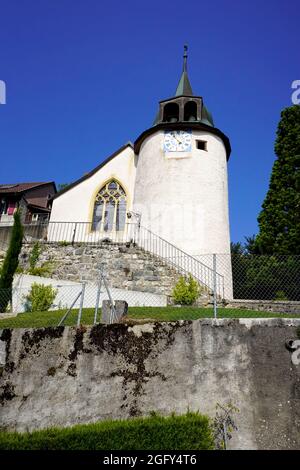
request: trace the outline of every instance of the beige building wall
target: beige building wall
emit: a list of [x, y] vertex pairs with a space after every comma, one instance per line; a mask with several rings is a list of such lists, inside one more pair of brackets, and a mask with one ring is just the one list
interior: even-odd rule
[[[87, 229], [91, 226], [93, 215], [95, 199], [98, 192], [103, 186], [107, 182], [112, 179], [117, 180], [126, 192], [127, 202], [127, 211], [132, 209], [136, 169], [134, 152], [132, 146], [128, 145], [119, 152], [115, 157], [110, 160], [96, 172], [58, 197], [53, 202], [50, 220], [50, 225], [49, 236], [51, 240], [62, 238], [58, 231], [59, 224], [53, 224], [53, 222], [89, 222]], [[69, 241], [73, 229], [71, 223], [69, 233], [65, 232], [63, 240]], [[86, 235], [81, 230], [82, 236]]]

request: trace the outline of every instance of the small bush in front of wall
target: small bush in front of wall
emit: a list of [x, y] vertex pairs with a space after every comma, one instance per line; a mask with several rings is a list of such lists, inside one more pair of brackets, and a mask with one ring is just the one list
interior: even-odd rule
[[49, 261], [45, 261], [41, 266], [37, 266], [38, 261], [40, 257], [40, 255], [42, 251], [41, 246], [39, 242], [36, 242], [33, 246], [31, 253], [29, 257], [29, 268], [27, 272], [32, 275], [37, 276], [43, 276], [47, 277], [51, 275], [53, 271], [54, 267], [53, 262]]
[[69, 246], [71, 243], [65, 240], [61, 240], [63, 241], [59, 241], [58, 244], [59, 246], [63, 247], [65, 246]]
[[54, 428], [28, 433], [20, 433], [0, 432], [0, 450], [106, 450], [214, 450], [213, 430], [209, 418], [198, 413], [190, 413], [180, 416], [174, 415], [166, 417], [153, 414], [149, 417], [128, 419], [129, 420], [102, 421], [94, 424], [80, 425], [67, 428]]
[[25, 296], [26, 302], [26, 310], [31, 312], [46, 311], [51, 307], [57, 294], [57, 289], [54, 289], [51, 285], [47, 285], [35, 283], [34, 282], [31, 286], [30, 292]]
[[36, 276], [47, 277], [51, 276], [55, 266], [53, 262], [49, 260], [50, 261], [45, 261], [42, 265], [38, 267], [36, 266], [32, 268], [30, 268], [29, 273], [30, 274]]
[[216, 408], [216, 414], [213, 425], [214, 427], [214, 437], [216, 448], [219, 450], [226, 450], [228, 445], [228, 441], [232, 438], [232, 432], [238, 430], [234, 420], [234, 414], [239, 412], [240, 410], [230, 402], [223, 405], [217, 403]]
[[201, 292], [200, 286], [194, 278], [190, 274], [187, 278], [183, 276], [180, 277], [175, 287], [174, 287], [172, 295], [175, 303], [182, 305], [192, 305], [196, 301], [199, 296]]
[[37, 242], [34, 244], [29, 257], [29, 265], [30, 267], [29, 272], [31, 275], [31, 271], [35, 268], [38, 261], [41, 253], [41, 249], [40, 244], [41, 243]]
[[281, 301], [287, 301], [288, 299], [288, 298], [285, 293], [284, 291], [280, 290], [278, 291], [277, 291], [275, 295], [274, 300]]

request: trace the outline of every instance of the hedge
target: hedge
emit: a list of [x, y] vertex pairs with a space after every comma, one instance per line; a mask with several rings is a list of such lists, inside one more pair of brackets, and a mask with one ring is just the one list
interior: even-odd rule
[[209, 419], [201, 414], [188, 412], [187, 414], [179, 416], [175, 415], [164, 417], [154, 414], [145, 418], [134, 418], [126, 420], [104, 421], [93, 424], [82, 425], [66, 428], [51, 428], [30, 433], [0, 432], [0, 450], [210, 450], [214, 449], [213, 434]]

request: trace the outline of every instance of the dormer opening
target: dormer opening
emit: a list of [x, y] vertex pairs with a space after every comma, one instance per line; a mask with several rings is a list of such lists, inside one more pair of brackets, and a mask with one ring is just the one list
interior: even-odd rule
[[188, 122], [196, 121], [197, 119], [197, 103], [194, 101], [189, 101], [185, 104], [184, 109], [184, 121], [190, 121]]
[[176, 103], [168, 103], [164, 106], [163, 117], [163, 122], [168, 122], [172, 123], [180, 121], [179, 120], [179, 105]]

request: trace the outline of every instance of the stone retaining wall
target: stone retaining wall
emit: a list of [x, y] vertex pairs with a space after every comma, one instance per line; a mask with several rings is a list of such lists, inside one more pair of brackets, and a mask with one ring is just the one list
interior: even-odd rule
[[195, 321], [186, 321], [167, 323], [97, 325], [93, 327], [62, 327], [39, 329], [7, 329], [0, 332], [0, 427], [4, 430], [30, 431], [51, 426], [63, 427], [106, 419], [125, 418], [142, 415], [148, 415], [153, 411], [166, 415], [172, 413], [185, 413], [188, 409], [201, 412], [214, 418], [217, 404], [226, 405], [230, 402], [240, 410], [232, 416], [238, 428], [228, 446], [234, 449], [300, 449], [300, 365], [292, 361], [292, 352], [286, 348], [286, 342], [291, 339], [295, 340], [299, 331], [300, 319], [264, 319], [216, 320], [203, 319]]
[[276, 313], [300, 314], [300, 301], [275, 301], [269, 300], [271, 301], [263, 300], [240, 300], [236, 299], [238, 300], [233, 300], [226, 304], [226, 307], [231, 308], [246, 309], [260, 311], [268, 311]]
[[[93, 247], [83, 246], [65, 246], [57, 244], [41, 244], [42, 250], [37, 266], [47, 261], [52, 261], [54, 268], [51, 277], [64, 280], [77, 281], [85, 280], [90, 281], [96, 281], [99, 276], [99, 267], [101, 263], [112, 287], [162, 294], [170, 296], [175, 285], [179, 278], [179, 275], [177, 271], [163, 264], [160, 259], [146, 252], [135, 246], [130, 246], [106, 243], [102, 245]], [[29, 268], [28, 261], [32, 249], [32, 245], [24, 245], [22, 251], [20, 258], [20, 265], [24, 268]]]

